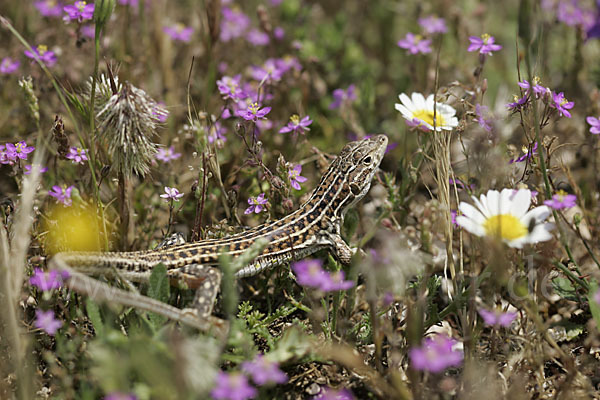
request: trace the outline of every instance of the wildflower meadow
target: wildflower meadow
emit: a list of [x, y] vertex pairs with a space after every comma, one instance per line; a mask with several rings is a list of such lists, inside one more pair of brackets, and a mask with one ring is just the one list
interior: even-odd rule
[[[171, 0], [1, 0], [0, 11], [0, 399], [230, 399], [600, 399], [600, 2], [589, 0], [420, 0]], [[374, 164], [375, 156], [360, 154], [336, 171], [358, 180], [337, 187], [329, 168], [343, 150], [379, 141], [383, 159], [373, 173], [354, 178], [353, 170]], [[291, 261], [248, 269], [275, 237], [269, 227], [286, 226], [320, 239], [310, 243], [282, 240], [270, 255], [280, 260], [277, 249], [293, 254]], [[213, 268], [206, 270], [209, 254], [191, 260], [198, 242], [207, 249], [239, 248], [246, 232], [264, 232], [242, 252], [214, 250]], [[357, 198], [333, 218], [327, 212], [344, 190]], [[178, 265], [178, 269], [147, 263], [153, 248]], [[320, 214], [302, 215], [303, 207], [323, 191]], [[108, 261], [94, 265], [76, 262], [100, 251]]]

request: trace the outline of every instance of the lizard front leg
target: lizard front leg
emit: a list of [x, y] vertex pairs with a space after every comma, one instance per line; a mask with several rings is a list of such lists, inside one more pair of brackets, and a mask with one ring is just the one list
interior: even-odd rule
[[177, 269], [171, 277], [184, 280], [190, 289], [196, 289], [193, 310], [201, 318], [206, 318], [211, 315], [216, 297], [219, 291], [221, 282], [221, 273], [217, 268], [199, 264], [190, 264]]

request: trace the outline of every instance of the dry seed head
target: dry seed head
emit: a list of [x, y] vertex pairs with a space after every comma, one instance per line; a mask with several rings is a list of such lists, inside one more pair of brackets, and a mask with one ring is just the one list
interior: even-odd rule
[[98, 124], [98, 137], [107, 143], [109, 153], [118, 170], [129, 176], [134, 173], [143, 176], [149, 171], [149, 164], [156, 154], [158, 146], [151, 139], [156, 133], [160, 117], [168, 114], [167, 110], [156, 102], [142, 90], [126, 82], [118, 92], [112, 95], [97, 114]]
[[37, 97], [34, 92], [32, 78], [31, 76], [26, 77], [28, 78], [23, 77], [18, 82], [25, 96], [26, 101], [32, 116], [38, 125], [40, 118], [39, 111], [39, 106]]
[[[114, 94], [109, 78], [102, 73], [96, 81], [95, 98], [95, 111], [97, 115], [106, 105], [106, 104]], [[86, 101], [86, 105], [90, 103], [93, 77], [90, 77], [86, 83], [83, 91], [83, 95]], [[118, 94], [121, 90], [123, 85], [119, 83], [118, 76], [114, 76], [114, 83]]]

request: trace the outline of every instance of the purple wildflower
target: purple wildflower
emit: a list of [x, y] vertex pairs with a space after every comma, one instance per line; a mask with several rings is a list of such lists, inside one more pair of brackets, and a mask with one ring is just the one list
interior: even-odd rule
[[262, 66], [252, 66], [251, 70], [251, 74], [253, 79], [259, 82], [265, 82], [280, 81], [285, 71], [284, 69], [280, 68], [280, 66], [277, 59], [269, 58], [265, 62]]
[[229, 99], [236, 101], [246, 98], [247, 96], [246, 92], [240, 87], [241, 77], [239, 74], [233, 77], [224, 76], [216, 82], [218, 89], [224, 100]]
[[311, 400], [353, 400], [355, 399], [351, 391], [345, 388], [339, 390], [331, 389], [333, 388], [322, 387], [320, 393]]
[[431, 15], [426, 17], [418, 19], [419, 25], [423, 28], [425, 32], [429, 34], [442, 33], [447, 33], [447, 27], [444, 19]]
[[[534, 77], [532, 81], [533, 83], [533, 91], [535, 95], [536, 99], [542, 97], [546, 93], [548, 89], [540, 84], [539, 85], [540, 81], [539, 77]], [[525, 89], [525, 94], [530, 95], [532, 85], [526, 80], [522, 80], [524, 81], [516, 83], [522, 88]]]
[[478, 312], [484, 321], [484, 323], [488, 325], [493, 326], [509, 327], [512, 322], [516, 318], [517, 314], [516, 312], [507, 312], [505, 313], [499, 310], [489, 310], [482, 308], [478, 310]]
[[257, 197], [250, 197], [247, 201], [250, 206], [245, 210], [244, 214], [250, 214], [253, 212], [258, 214], [259, 213], [263, 210], [263, 206], [269, 202], [266, 198], [265, 200], [265, 195], [264, 193], [260, 193]]
[[519, 157], [511, 160], [510, 159], [509, 164], [522, 162], [527, 161], [529, 162], [536, 154], [537, 156], [537, 151], [538, 143], [536, 142], [535, 141], [532, 147], [528, 147], [524, 146], [522, 149], [523, 154]]
[[58, 17], [62, 14], [63, 8], [62, 4], [55, 0], [43, 0], [34, 2], [34, 6], [38, 9], [42, 16], [49, 17]]
[[118, 0], [118, 3], [121, 5], [129, 6], [133, 7], [137, 7], [138, 5], [138, 0]]
[[35, 150], [35, 147], [31, 146], [27, 146], [26, 141], [21, 141], [15, 144], [10, 143], [6, 143], [5, 147], [8, 158], [13, 160], [20, 159], [27, 160], [27, 155]]
[[74, 187], [73, 185], [67, 187], [63, 185], [63, 186], [54, 185], [51, 191], [48, 192], [48, 196], [49, 195], [56, 198], [57, 202], [61, 202], [64, 206], [68, 206], [72, 205], [71, 194]]
[[566, 116], [567, 118], [571, 118], [571, 114], [568, 110], [574, 108], [574, 102], [569, 102], [564, 96], [564, 92], [557, 93], [553, 91], [552, 95], [553, 101], [551, 104], [552, 107], [556, 108], [561, 116]]
[[330, 276], [322, 267], [322, 260], [314, 259], [305, 259], [292, 264], [292, 269], [296, 276], [297, 283], [303, 286], [316, 288], [320, 288], [325, 285], [328, 285], [330, 281]]
[[481, 104], [476, 104], [476, 118], [473, 120], [477, 121], [480, 126], [487, 131], [490, 132], [492, 128], [491, 123], [491, 119], [486, 119], [486, 116], [489, 115], [489, 109], [487, 106], [479, 105]]
[[307, 126], [311, 125], [313, 121], [307, 115], [301, 119], [296, 113], [290, 117], [290, 122], [279, 130], [279, 133], [286, 133], [291, 132], [295, 135], [299, 133], [303, 134], [311, 129]]
[[589, 115], [586, 119], [587, 123], [591, 126], [590, 131], [590, 133], [595, 134], [600, 134], [600, 118], [593, 117]]
[[506, 107], [510, 110], [514, 111], [515, 112], [520, 110], [524, 107], [527, 102], [528, 98], [528, 96], [526, 95], [520, 98], [519, 97], [515, 95], [514, 98], [514, 102], [506, 104]]
[[580, 7], [579, 0], [561, 0], [558, 4], [556, 15], [558, 21], [562, 22], [569, 26], [580, 26], [585, 30], [586, 30], [592, 27], [594, 23], [594, 13], [590, 10]]
[[169, 203], [173, 201], [179, 201], [180, 198], [184, 196], [184, 193], [179, 193], [178, 189], [166, 186], [164, 187], [165, 193], [160, 195], [161, 198], [165, 199], [166, 202]]
[[34, 275], [30, 276], [29, 283], [32, 285], [37, 287], [42, 291], [47, 291], [60, 288], [64, 282], [69, 276], [69, 273], [66, 271], [62, 271], [52, 270], [46, 273], [39, 268], [34, 268]]
[[573, 194], [569, 194], [562, 190], [560, 190], [553, 195], [551, 200], [545, 200], [544, 204], [556, 210], [563, 209], [571, 208], [577, 205], [576, 204], [577, 196]]
[[[25, 165], [24, 168], [24, 175], [30, 175], [32, 171], [32, 167], [35, 165]], [[49, 168], [38, 165], [37, 166], [39, 169], [39, 174], [44, 173], [48, 171], [48, 169]]]
[[248, 121], [253, 121], [255, 122], [260, 119], [265, 119], [267, 114], [271, 111], [271, 107], [266, 107], [262, 108], [258, 103], [253, 103], [248, 106], [247, 110], [239, 110], [237, 113], [238, 116], [243, 118]]
[[302, 165], [298, 164], [288, 171], [288, 178], [290, 179], [290, 183], [293, 188], [297, 190], [301, 190], [300, 182], [301, 183], [306, 182], [307, 178], [300, 176], [300, 174], [302, 170]]
[[189, 42], [193, 33], [194, 29], [191, 27], [187, 27], [180, 23], [176, 23], [178, 24], [163, 27], [163, 32], [165, 33], [173, 40], [185, 42]]
[[285, 32], [283, 28], [281, 27], [275, 27], [273, 30], [273, 34], [274, 38], [278, 40], [282, 40], [285, 36]]
[[356, 85], [352, 84], [345, 90], [340, 88], [333, 90], [333, 102], [329, 106], [330, 109], [336, 109], [343, 105], [347, 103], [351, 103], [357, 99], [356, 91], [354, 86]]
[[258, 46], [264, 46], [270, 43], [269, 35], [266, 33], [254, 28], [249, 31], [246, 35], [246, 37], [247, 41], [253, 45]]
[[409, 353], [412, 363], [413, 368], [420, 370], [425, 370], [435, 373], [440, 372], [451, 366], [457, 366], [462, 363], [464, 356], [462, 352], [453, 348], [459, 343], [457, 341], [442, 334], [438, 334], [433, 337], [429, 337], [425, 339], [420, 347], [413, 347]]
[[85, 20], [91, 20], [93, 16], [95, 7], [93, 3], [91, 4], [87, 4], [86, 1], [75, 1], [74, 5], [68, 5], [63, 7], [63, 10], [68, 14], [62, 18], [66, 22], [74, 21], [76, 20], [79, 24]]
[[13, 152], [9, 154], [6, 150], [6, 145], [2, 144], [0, 144], [0, 164], [8, 164], [13, 165], [16, 159]]
[[167, 163], [173, 160], [177, 159], [181, 157], [181, 153], [179, 153], [175, 152], [174, 146], [170, 146], [170, 147], [165, 149], [164, 147], [159, 148], [156, 154], [155, 158], [160, 161]]
[[55, 53], [53, 51], [49, 51], [46, 45], [38, 45], [33, 51], [25, 50], [24, 53], [27, 57], [34, 60], [38, 59], [48, 67], [52, 67], [57, 61]]
[[43, 311], [38, 309], [36, 312], [36, 319], [34, 324], [36, 328], [41, 329], [48, 333], [49, 335], [54, 336], [56, 332], [62, 325], [62, 321], [56, 319], [53, 311], [51, 310], [47, 311]]
[[245, 32], [250, 24], [250, 19], [242, 12], [238, 10], [233, 10], [227, 7], [222, 7], [222, 16], [223, 16], [220, 27], [220, 41], [227, 42], [235, 38], [241, 37]]
[[355, 285], [355, 282], [351, 280], [345, 280], [345, 272], [340, 270], [329, 274], [329, 280], [324, 280], [320, 288], [322, 290], [326, 292], [331, 291], [347, 290], [351, 288]]
[[112, 392], [107, 395], [102, 399], [105, 400], [137, 400], [137, 396], [135, 394], [129, 393], [116, 392]]
[[11, 74], [17, 71], [20, 65], [20, 61], [12, 59], [8, 57], [4, 57], [0, 63], [0, 74]]
[[493, 51], [499, 51], [502, 47], [501, 45], [495, 44], [495, 38], [488, 34], [484, 34], [480, 37], [474, 36], [469, 37], [470, 42], [471, 42], [467, 50], [471, 52], [479, 50], [479, 53], [491, 56]]
[[284, 372], [280, 370], [277, 362], [270, 361], [262, 354], [258, 354], [253, 361], [246, 361], [241, 364], [241, 367], [244, 372], [251, 376], [253, 381], [260, 386], [270, 383], [275, 383], [279, 384], [287, 382], [288, 378]]
[[275, 59], [275, 63], [278, 69], [283, 73], [285, 73], [292, 69], [296, 71], [302, 71], [302, 66], [297, 58], [292, 56], [287, 55], [282, 58]]
[[76, 147], [70, 147], [69, 152], [66, 156], [66, 158], [71, 160], [75, 163], [84, 164], [84, 162], [88, 160], [87, 154], [87, 150]]
[[457, 210], [452, 210], [451, 208], [450, 213], [452, 225], [456, 228], [459, 228], [459, 226], [456, 220], [457, 214]]
[[425, 39], [421, 36], [408, 32], [404, 38], [397, 42], [397, 45], [401, 48], [406, 49], [409, 54], [416, 54], [420, 53], [425, 54], [431, 52], [431, 39]]
[[213, 398], [218, 400], [222, 399], [231, 400], [244, 400], [252, 398], [257, 395], [257, 391], [254, 387], [250, 386], [245, 375], [238, 373], [234, 373], [228, 374], [220, 370], [217, 376], [215, 388], [211, 391], [211, 395]]

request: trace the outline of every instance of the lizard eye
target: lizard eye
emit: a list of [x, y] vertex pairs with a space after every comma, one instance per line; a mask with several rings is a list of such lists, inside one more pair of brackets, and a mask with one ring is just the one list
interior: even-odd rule
[[372, 160], [371, 156], [368, 156], [364, 158], [363, 161], [364, 164], [370, 164]]

